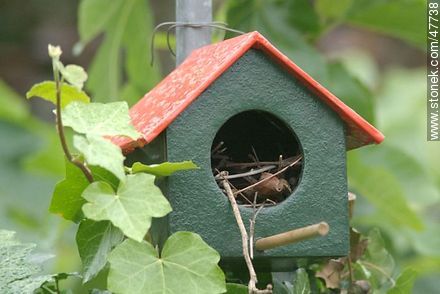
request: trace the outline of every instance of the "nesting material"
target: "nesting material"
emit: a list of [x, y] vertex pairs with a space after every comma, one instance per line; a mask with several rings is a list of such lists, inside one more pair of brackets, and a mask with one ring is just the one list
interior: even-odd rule
[[212, 163], [213, 173], [220, 189], [224, 190], [220, 182], [225, 179], [229, 181], [235, 196], [238, 204], [250, 206], [260, 205], [264, 203], [265, 206], [274, 205], [283, 201], [292, 193], [298, 184], [302, 161], [302, 155], [297, 155], [285, 158], [280, 153], [278, 161], [260, 161], [255, 149], [250, 150], [248, 162], [234, 162], [227, 152], [228, 148], [223, 142], [221, 142], [212, 149]]

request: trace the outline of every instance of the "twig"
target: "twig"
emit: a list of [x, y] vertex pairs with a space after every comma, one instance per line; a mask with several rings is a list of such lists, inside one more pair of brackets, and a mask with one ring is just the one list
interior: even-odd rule
[[253, 259], [254, 251], [254, 236], [255, 228], [256, 218], [261, 210], [264, 208], [265, 202], [265, 201], [257, 208], [256, 202], [258, 194], [258, 192], [255, 192], [254, 200], [253, 203], [252, 208], [253, 206], [253, 214], [251, 219], [250, 220], [249, 239], [250, 255], [251, 259]]
[[260, 161], [258, 156], [253, 146], [251, 146], [253, 154], [256, 160], [256, 162], [258, 165], [259, 167], [260, 165]]
[[242, 245], [244, 258], [249, 271], [250, 279], [248, 284], [248, 288], [249, 294], [271, 294], [272, 292], [271, 285], [268, 285], [266, 289], [260, 290], [256, 288], [257, 278], [249, 253], [248, 241], [249, 241], [247, 232], [245, 227], [237, 204], [233, 193], [229, 184], [226, 178], [222, 183], [227, 193], [227, 195], [231, 204], [234, 215], [241, 234], [242, 240]]
[[[216, 147], [212, 149], [211, 153], [212, 155], [216, 153], [224, 144], [224, 142], [222, 141], [218, 143]], [[220, 151], [219, 153], [221, 153]]]
[[279, 157], [278, 170], [282, 169], [283, 155], [279, 155]]
[[352, 267], [351, 253], [350, 251], [350, 254], [348, 254], [347, 262], [348, 266], [350, 281], [350, 287], [352, 286], [355, 280], [354, 277], [354, 275]]
[[283, 172], [297, 163], [303, 158], [301, 157], [299, 157], [299, 158], [287, 166], [275, 173], [257, 182], [242, 189], [234, 193], [236, 194], [241, 193], [262, 183], [274, 177]]
[[53, 67], [56, 90], [56, 121], [57, 129], [62, 148], [65, 155], [68, 161], [80, 168], [83, 173], [87, 179], [90, 183], [94, 181], [93, 176], [91, 172], [87, 166], [78, 160], [73, 157], [69, 150], [64, 131], [64, 127], [62, 123], [61, 100], [61, 90], [62, 82], [59, 78], [59, 73], [54, 63]]
[[[262, 161], [258, 163], [254, 162], [248, 163], [228, 163], [224, 166], [227, 167], [239, 167], [243, 168], [254, 167], [260, 165], [280, 165], [280, 161]], [[290, 157], [282, 160], [281, 163], [281, 167], [284, 167], [292, 163], [292, 162], [297, 160], [299, 158], [296, 156], [292, 157]]]
[[223, 178], [230, 179], [241, 178], [254, 175], [259, 174], [272, 169], [276, 168], [275, 164], [258, 169], [249, 171], [249, 172], [242, 173], [224, 176], [219, 175], [221, 174], [216, 175], [215, 178], [216, 180], [220, 180], [225, 179]]
[[[242, 193], [239, 194], [248, 202], [248, 203], [252, 205], [252, 202]], [[221, 173], [224, 175], [225, 178], [227, 175], [227, 171], [225, 171], [221, 172], [217, 169], [214, 170], [217, 171], [218, 174], [222, 174]], [[238, 190], [232, 183], [228, 181], [229, 185], [235, 190]], [[225, 192], [224, 190], [223, 192]]]

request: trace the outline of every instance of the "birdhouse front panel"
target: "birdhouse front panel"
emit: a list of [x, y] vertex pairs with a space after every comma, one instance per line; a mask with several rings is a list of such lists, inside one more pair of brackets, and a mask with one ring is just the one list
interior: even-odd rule
[[[187, 108], [177, 118], [167, 129], [167, 152], [169, 161], [193, 160], [201, 169], [177, 174], [169, 177], [168, 196], [174, 211], [169, 215], [169, 226], [171, 233], [182, 230], [193, 231], [201, 235], [205, 241], [219, 251], [223, 259], [242, 259], [241, 237], [228, 200], [217, 184], [211, 169], [212, 144], [218, 132], [231, 118], [247, 113], [249, 118], [254, 113], [274, 117], [286, 125], [292, 136], [296, 137], [299, 146], [292, 145], [304, 158], [298, 184], [292, 194], [279, 204], [262, 209], [256, 220], [255, 238], [264, 237], [324, 221], [330, 225], [330, 233], [325, 237], [312, 239], [295, 244], [281, 247], [256, 254], [257, 263], [259, 257], [271, 257], [270, 262], [273, 270], [287, 270], [277, 266], [276, 259], [291, 257], [340, 256], [348, 253], [348, 225], [345, 136], [343, 122], [332, 110], [281, 67], [259, 50], [251, 49], [236, 62]], [[276, 141], [283, 142], [285, 137], [270, 137], [270, 141], [263, 141], [268, 137], [264, 132], [264, 128], [274, 123], [273, 119], [269, 119], [266, 125], [260, 124], [261, 134], [254, 130], [249, 133], [249, 126], [244, 122], [230, 126], [230, 132], [239, 134], [234, 141], [227, 142], [227, 148], [233, 151], [241, 148], [252, 135], [257, 155], [273, 152], [277, 157]], [[252, 209], [248, 207], [241, 207], [242, 216], [246, 224], [252, 216]]]

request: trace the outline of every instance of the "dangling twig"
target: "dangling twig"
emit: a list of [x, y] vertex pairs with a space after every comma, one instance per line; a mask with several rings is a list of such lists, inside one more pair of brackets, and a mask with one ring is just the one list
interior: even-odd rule
[[250, 258], [253, 259], [254, 251], [254, 239], [255, 227], [256, 219], [261, 210], [263, 209], [266, 202], [266, 200], [257, 208], [256, 200], [257, 201], [258, 192], [255, 192], [254, 199], [252, 204], [253, 212], [252, 218], [250, 220], [249, 239], [250, 254]]
[[222, 183], [227, 193], [227, 195], [231, 204], [234, 215], [241, 234], [242, 240], [243, 255], [249, 272], [250, 278], [248, 285], [249, 294], [272, 294], [272, 286], [268, 285], [266, 289], [260, 290], [256, 288], [257, 278], [256, 273], [251, 260], [249, 253], [249, 248], [248, 243], [249, 241], [247, 232], [240, 213], [238, 206], [231, 188], [228, 181], [225, 179]]

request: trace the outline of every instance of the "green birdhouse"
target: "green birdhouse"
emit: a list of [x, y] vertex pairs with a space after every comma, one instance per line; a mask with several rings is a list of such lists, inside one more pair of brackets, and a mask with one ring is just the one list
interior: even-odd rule
[[137, 160], [146, 163], [173, 162], [191, 160], [201, 168], [195, 170], [178, 172], [167, 179], [163, 189], [174, 210], [166, 217], [166, 229], [170, 235], [177, 231], [191, 231], [199, 234], [207, 243], [218, 251], [222, 258], [221, 264], [227, 269], [243, 263], [241, 236], [229, 201], [221, 184], [225, 179], [229, 181], [245, 224], [259, 211], [255, 219], [254, 240], [325, 222], [329, 229], [326, 235], [266, 250], [255, 250], [254, 259], [257, 268], [275, 271], [290, 271], [299, 258], [335, 257], [347, 255], [349, 248], [349, 219], [347, 193], [346, 151], [383, 140], [383, 135], [366, 121], [297, 66], [256, 31], [195, 50], [186, 60], [129, 110], [133, 123], [143, 137], [137, 141], [125, 141], [120, 144], [130, 160]]

